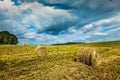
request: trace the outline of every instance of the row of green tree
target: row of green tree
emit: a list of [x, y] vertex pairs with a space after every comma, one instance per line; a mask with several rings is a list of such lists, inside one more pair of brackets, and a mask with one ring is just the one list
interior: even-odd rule
[[13, 34], [12, 34], [7, 31], [0, 31], [0, 44], [17, 44], [18, 42], [18, 41], [17, 37]]

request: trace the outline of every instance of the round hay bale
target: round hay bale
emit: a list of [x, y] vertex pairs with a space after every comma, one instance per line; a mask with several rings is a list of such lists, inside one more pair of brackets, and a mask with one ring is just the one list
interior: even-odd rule
[[47, 55], [47, 49], [45, 47], [41, 46], [37, 46], [34, 52], [36, 55], [40, 55], [44, 56]]
[[24, 43], [23, 46], [28, 46], [28, 44], [26, 43]]
[[87, 48], [81, 48], [79, 49], [77, 57], [76, 56], [75, 61], [77, 61], [81, 62], [90, 66], [94, 66], [94, 65], [98, 64], [99, 60], [99, 56], [95, 49], [86, 47]]

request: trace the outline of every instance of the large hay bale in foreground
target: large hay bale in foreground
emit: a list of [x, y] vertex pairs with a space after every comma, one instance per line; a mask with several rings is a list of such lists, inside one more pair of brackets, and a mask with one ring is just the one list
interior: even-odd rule
[[88, 65], [90, 66], [94, 66], [98, 64], [99, 62], [99, 56], [95, 49], [87, 47], [85, 48], [80, 48], [78, 52], [78, 54], [74, 61], [78, 61]]
[[47, 49], [45, 47], [41, 46], [37, 46], [34, 52], [36, 55], [40, 55], [44, 56], [47, 55]]

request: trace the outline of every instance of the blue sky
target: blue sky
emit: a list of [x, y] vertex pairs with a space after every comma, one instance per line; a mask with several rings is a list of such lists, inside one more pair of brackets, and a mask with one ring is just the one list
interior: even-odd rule
[[116, 40], [120, 40], [120, 0], [0, 0], [0, 31], [5, 30], [7, 30], [14, 34], [18, 37], [20, 45], [21, 44], [25, 43], [34, 44], [52, 44], [56, 43], [73, 42], [84, 42], [103, 41]]

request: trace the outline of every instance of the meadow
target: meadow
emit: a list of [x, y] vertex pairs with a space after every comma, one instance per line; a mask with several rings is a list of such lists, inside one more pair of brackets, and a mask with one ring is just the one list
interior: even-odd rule
[[[0, 45], [0, 80], [120, 80], [120, 41], [115, 41], [111, 42], [104, 42], [88, 43], [78, 44], [60, 45], [55, 45], [45, 46], [45, 47], [47, 50], [47, 55], [45, 56], [41, 56], [33, 54], [36, 47], [37, 46], [27, 45], [29, 46], [17, 45]], [[74, 62], [74, 56], [75, 58], [80, 47], [85, 48], [83, 47], [88, 47], [95, 48], [99, 54], [100, 56], [100, 64], [94, 67], [90, 66], [87, 65], [80, 62]]]

